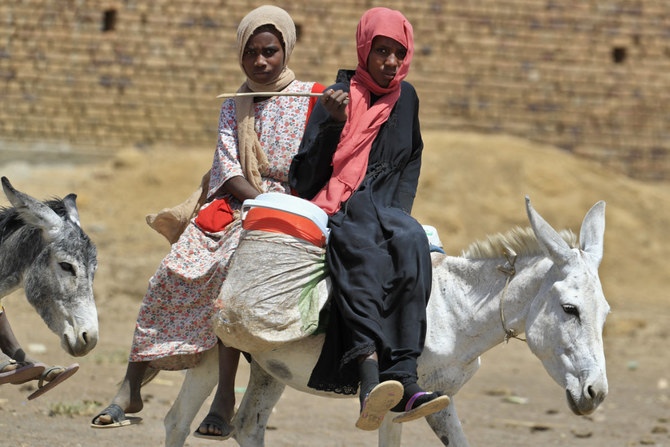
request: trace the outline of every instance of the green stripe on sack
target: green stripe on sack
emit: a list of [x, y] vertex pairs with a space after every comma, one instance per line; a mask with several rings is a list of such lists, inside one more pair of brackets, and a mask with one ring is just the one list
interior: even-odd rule
[[318, 263], [319, 267], [315, 272], [301, 290], [298, 306], [302, 323], [301, 330], [307, 335], [311, 334], [317, 329], [319, 322], [319, 316], [320, 308], [319, 303], [320, 299], [319, 295], [318, 284], [328, 276], [324, 255]]

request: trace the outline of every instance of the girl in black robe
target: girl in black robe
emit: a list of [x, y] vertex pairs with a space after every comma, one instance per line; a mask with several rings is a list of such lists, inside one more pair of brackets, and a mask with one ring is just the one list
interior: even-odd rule
[[340, 71], [335, 85], [329, 87], [311, 114], [298, 154], [291, 165], [289, 183], [300, 196], [311, 200], [329, 213], [330, 240], [327, 252], [327, 260], [333, 282], [332, 300], [324, 345], [308, 385], [314, 389], [354, 395], [360, 387], [361, 413], [356, 426], [366, 430], [377, 429], [388, 410], [405, 411], [393, 421], [406, 422], [446, 408], [449, 397], [424, 392], [417, 384], [417, 359], [423, 348], [426, 331], [426, 307], [431, 289], [432, 273], [428, 239], [421, 225], [410, 215], [417, 187], [423, 146], [418, 119], [418, 98], [413, 86], [401, 80], [407, 75], [413, 48], [411, 24], [398, 12], [383, 8], [375, 8], [365, 13], [358, 26], [357, 37], [359, 63], [355, 72]]

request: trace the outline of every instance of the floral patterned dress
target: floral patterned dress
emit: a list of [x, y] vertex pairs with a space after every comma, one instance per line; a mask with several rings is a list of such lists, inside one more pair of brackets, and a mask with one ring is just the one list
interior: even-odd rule
[[[226, 305], [217, 300], [219, 290], [226, 277], [230, 260], [242, 236], [241, 222], [236, 220], [219, 233], [210, 233], [200, 229], [193, 219], [152, 276], [138, 315], [129, 361], [134, 362], [149, 361], [154, 368], [176, 370], [194, 367], [203, 352], [215, 347], [217, 338], [211, 327], [211, 319], [218, 306]], [[260, 143], [268, 158], [269, 168], [262, 175], [265, 192], [290, 193], [288, 174], [291, 161], [298, 149], [309, 114], [316, 98], [287, 96], [275, 96], [255, 104], [255, 126]], [[230, 99], [223, 103], [219, 123], [219, 139], [212, 166], [208, 195], [208, 202], [216, 198], [228, 198], [232, 210], [239, 210], [241, 203], [232, 196], [213, 195], [229, 179], [243, 174], [238, 155], [237, 129], [234, 100]], [[323, 85], [295, 80], [283, 90], [287, 92], [302, 92], [323, 91]]]

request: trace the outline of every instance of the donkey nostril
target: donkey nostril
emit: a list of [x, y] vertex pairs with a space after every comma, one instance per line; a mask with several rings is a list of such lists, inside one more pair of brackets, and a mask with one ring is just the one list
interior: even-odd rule
[[597, 396], [597, 394], [591, 385], [587, 389], [587, 391], [590, 397], [593, 399]]
[[84, 342], [84, 343], [88, 343], [88, 339], [87, 334], [86, 332], [82, 332], [81, 336]]

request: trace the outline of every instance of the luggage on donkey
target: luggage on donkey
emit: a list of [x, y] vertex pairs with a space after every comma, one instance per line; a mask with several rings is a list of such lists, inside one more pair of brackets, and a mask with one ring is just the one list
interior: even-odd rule
[[314, 333], [319, 326], [319, 314], [328, 299], [328, 272], [325, 260], [325, 252], [329, 234], [328, 217], [319, 207], [301, 198], [277, 193], [267, 193], [244, 202], [241, 213], [244, 231], [241, 241], [231, 261], [227, 277], [219, 296], [219, 309], [214, 319], [214, 330], [225, 345], [251, 353], [269, 351], [283, 344], [299, 340]]

